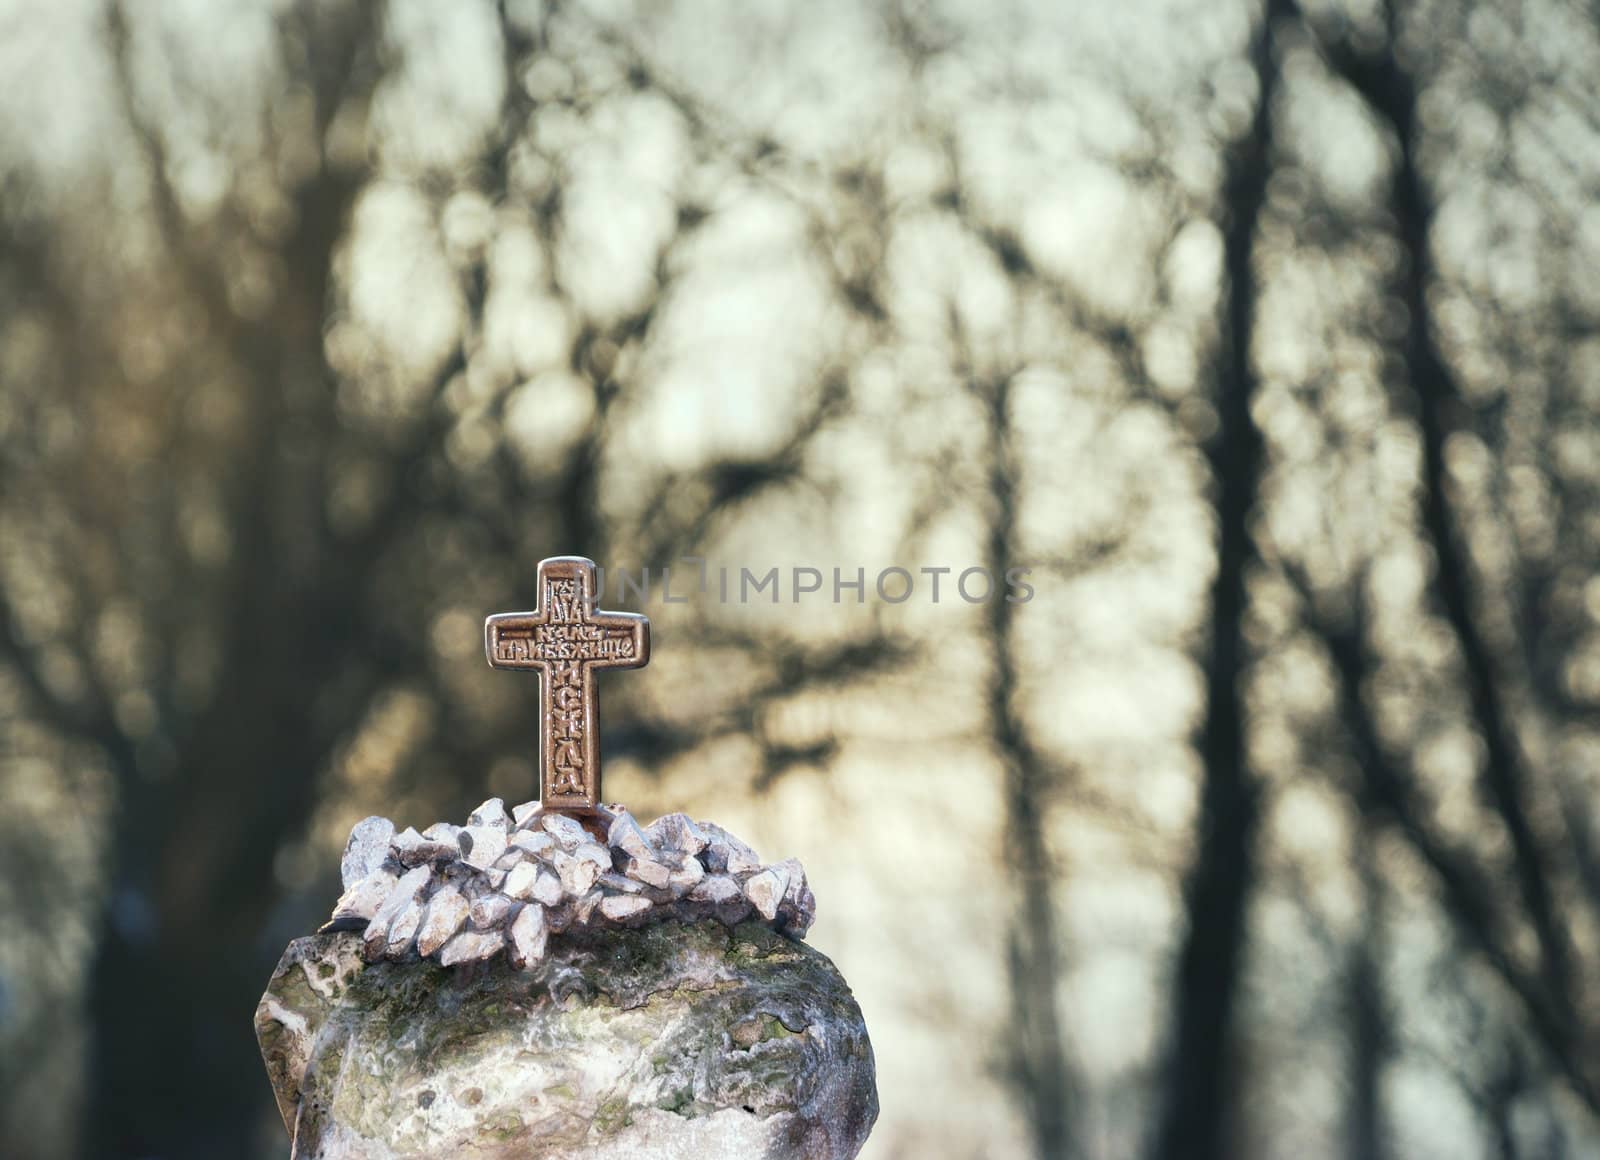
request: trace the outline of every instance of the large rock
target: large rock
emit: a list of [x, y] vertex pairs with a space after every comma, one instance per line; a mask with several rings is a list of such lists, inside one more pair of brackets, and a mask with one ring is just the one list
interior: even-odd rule
[[257, 1036], [298, 1160], [396, 1160], [400, 1158], [714, 1160], [791, 1157], [824, 1160], [856, 1156], [878, 1114], [874, 1061], [861, 1014], [843, 978], [824, 955], [758, 922], [729, 926], [709, 921], [573, 931], [549, 941], [547, 956], [528, 969], [516, 970], [504, 956], [452, 970], [425, 959], [365, 963], [359, 932], [339, 931], [298, 939], [286, 950], [256, 1013]]

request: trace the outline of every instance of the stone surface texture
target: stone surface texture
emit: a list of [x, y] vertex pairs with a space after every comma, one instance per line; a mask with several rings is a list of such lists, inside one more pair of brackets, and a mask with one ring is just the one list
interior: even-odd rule
[[[411, 952], [368, 962], [365, 947], [394, 945], [387, 933], [373, 940], [362, 930], [331, 931], [296, 940], [286, 951], [257, 1010], [256, 1031], [297, 1160], [390, 1160], [459, 1157], [481, 1160], [749, 1160], [785, 1157], [839, 1160], [857, 1155], [878, 1113], [872, 1052], [859, 1009], [843, 979], [827, 958], [762, 921], [727, 922], [746, 902], [704, 902], [727, 912], [686, 921], [640, 923], [642, 915], [606, 901], [646, 901], [655, 917], [677, 912], [682, 900], [606, 891], [585, 922], [555, 935], [544, 925], [558, 909], [522, 903], [506, 934], [466, 929], [445, 947], [470, 939], [508, 946], [506, 955], [462, 951], [453, 969]], [[450, 878], [427, 905], [444, 900], [450, 925], [474, 890]], [[775, 896], [781, 874], [760, 887], [763, 903]], [[409, 888], [393, 912], [402, 916], [415, 902]], [[432, 940], [438, 931], [425, 914], [419, 924]]]
[[[473, 810], [465, 827], [439, 822], [419, 834], [413, 827], [398, 832], [386, 818], [368, 817], [355, 825], [341, 863], [344, 891], [322, 933], [359, 930], [366, 959], [404, 962], [421, 956], [450, 967], [479, 962], [507, 952], [524, 965], [540, 962], [551, 946], [548, 936], [575, 929], [631, 928], [666, 920], [692, 922], [713, 918], [729, 926], [756, 918], [777, 931], [803, 938], [815, 916], [815, 899], [796, 859], [765, 867], [749, 846], [720, 827], [671, 813], [643, 827], [621, 806], [606, 807], [585, 819], [541, 810], [531, 802], [509, 811], [494, 797]], [[529, 907], [542, 910], [537, 919], [525, 914]]]

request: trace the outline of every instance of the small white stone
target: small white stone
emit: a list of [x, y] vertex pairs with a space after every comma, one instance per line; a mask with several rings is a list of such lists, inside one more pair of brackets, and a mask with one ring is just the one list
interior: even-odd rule
[[744, 884], [743, 891], [745, 896], [767, 922], [771, 922], [775, 918], [788, 886], [787, 873], [777, 867], [771, 867], [753, 876]]
[[536, 863], [530, 861], [519, 864], [510, 871], [503, 887], [504, 893], [510, 897], [521, 900], [525, 900], [531, 897], [531, 888], [541, 872]]
[[671, 871], [667, 886], [675, 896], [680, 897], [700, 882], [705, 877], [705, 869], [695, 856], [691, 854], [681, 855], [679, 866]]
[[469, 815], [469, 825], [474, 827], [491, 826], [508, 829], [510, 824], [505, 808], [503, 800], [498, 797], [494, 797], [485, 801]]
[[509, 927], [508, 956], [513, 967], [520, 970], [526, 969], [545, 958], [548, 940], [548, 931], [543, 907], [536, 904], [522, 906]]
[[610, 871], [613, 867], [613, 861], [609, 848], [596, 842], [588, 841], [576, 848], [572, 855], [577, 859], [592, 861], [601, 872]]
[[414, 900], [432, 877], [432, 869], [427, 866], [418, 866], [406, 872], [398, 878], [385, 901], [384, 908], [391, 912], [391, 917], [408, 903]]
[[469, 904], [455, 885], [446, 885], [433, 895], [428, 904], [428, 910], [417, 937], [418, 952], [424, 957], [432, 956], [460, 930], [469, 913]]
[[412, 901], [397, 915], [388, 929], [384, 955], [392, 959], [402, 958], [410, 949], [423, 919], [423, 904], [419, 901]]
[[339, 929], [354, 929], [358, 924], [363, 925], [373, 918], [398, 879], [397, 875], [391, 871], [380, 868], [346, 891], [336, 903], [329, 925]]
[[541, 807], [539, 802], [527, 802], [513, 807], [512, 814], [514, 824], [519, 828], [528, 825], [540, 811]]
[[650, 841], [659, 847], [676, 851], [680, 853], [694, 855], [705, 849], [708, 844], [708, 835], [685, 813], [672, 813], [659, 818], [644, 829]]
[[530, 893], [531, 898], [547, 907], [554, 907], [562, 901], [563, 889], [559, 878], [550, 872], [541, 870], [531, 888]]
[[573, 906], [573, 921], [582, 924], [587, 924], [596, 907], [602, 900], [604, 896], [599, 890], [594, 890], [577, 899]]
[[350, 833], [341, 861], [341, 875], [343, 888], [348, 891], [370, 877], [382, 864], [387, 857], [395, 829], [392, 821], [380, 816], [370, 816], [357, 823]]
[[414, 866], [422, 859], [417, 852], [425, 840], [412, 826], [394, 835], [390, 844], [390, 850], [403, 865]]
[[452, 966], [462, 962], [484, 960], [498, 952], [505, 943], [505, 935], [502, 931], [482, 932], [463, 930], [451, 939], [440, 954], [439, 962], [445, 966]]
[[541, 818], [542, 827], [557, 840], [562, 847], [571, 851], [590, 838], [581, 823], [571, 816], [557, 813], [544, 813]]
[[437, 822], [425, 829], [422, 833], [422, 838], [453, 844], [457, 844], [460, 827], [447, 822]]
[[625, 870], [626, 876], [653, 887], [665, 887], [668, 883], [671, 872], [667, 866], [653, 860], [634, 858], [630, 858]]
[[602, 898], [598, 907], [605, 917], [614, 921], [621, 920], [636, 916], [650, 909], [652, 904], [648, 899], [626, 895], [615, 895]]
[[633, 895], [640, 894], [645, 888], [644, 884], [612, 871], [606, 871], [600, 875], [598, 884], [604, 890], [616, 893], [623, 893]]
[[513, 904], [511, 900], [500, 893], [485, 894], [471, 903], [469, 916], [472, 926], [479, 930], [499, 929], [504, 926]]
[[805, 872], [802, 864], [798, 859], [790, 858], [774, 864], [771, 869], [781, 874], [786, 884], [785, 899], [794, 899], [805, 885]]
[[423, 835], [418, 834], [414, 828], [409, 827], [392, 839], [391, 848], [403, 866], [414, 867], [433, 861], [454, 858], [458, 852], [455, 842], [447, 842]]
[[600, 873], [599, 867], [592, 861], [573, 857], [564, 861], [560, 868], [560, 882], [565, 893], [570, 897], [576, 898], [585, 894], [594, 887]]
[[658, 856], [645, 832], [629, 812], [621, 811], [611, 825], [608, 832], [608, 843], [612, 848], [617, 849], [636, 859], [654, 861]]
[[804, 867], [798, 859], [790, 858], [774, 865], [774, 869], [782, 871], [788, 881], [784, 898], [785, 902], [795, 902], [807, 888], [807, 881]]
[[741, 897], [742, 893], [738, 883], [726, 874], [713, 874], [706, 877], [688, 892], [687, 897], [690, 901], [722, 905]]
[[414, 868], [399, 877], [367, 926], [364, 936], [364, 950], [369, 961], [374, 961], [383, 955], [389, 936], [389, 928], [394, 921], [418, 896], [433, 874], [430, 866], [422, 865]]
[[532, 856], [540, 856], [548, 853], [557, 847], [556, 840], [549, 834], [542, 831], [520, 830], [511, 835], [510, 842], [512, 846]]
[[460, 836], [460, 860], [468, 865], [480, 870], [487, 870], [505, 853], [508, 838], [504, 829], [494, 826], [469, 826], [462, 830]]
[[711, 823], [704, 823], [701, 827], [710, 840], [704, 855], [707, 867], [716, 872], [725, 872], [739, 876], [755, 873], [763, 867], [760, 858], [751, 847], [721, 827]]

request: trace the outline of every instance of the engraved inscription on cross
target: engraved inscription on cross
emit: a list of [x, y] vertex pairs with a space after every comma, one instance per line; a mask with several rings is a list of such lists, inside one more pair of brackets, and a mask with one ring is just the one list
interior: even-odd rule
[[540, 800], [546, 809], [582, 812], [593, 810], [600, 802], [600, 762], [594, 669], [643, 667], [649, 660], [649, 622], [644, 615], [601, 611], [594, 607], [595, 564], [582, 557], [555, 557], [541, 561], [537, 570], [538, 604], [533, 612], [493, 614], [485, 622], [485, 646], [491, 667], [538, 670], [541, 679]]

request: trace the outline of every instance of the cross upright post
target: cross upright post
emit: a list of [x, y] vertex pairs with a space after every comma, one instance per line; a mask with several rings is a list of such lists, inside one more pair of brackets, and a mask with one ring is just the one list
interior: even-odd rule
[[538, 671], [541, 685], [540, 744], [540, 800], [545, 809], [577, 813], [592, 812], [601, 802], [598, 712], [594, 669], [643, 667], [649, 661], [649, 620], [641, 614], [600, 611], [595, 606], [595, 563], [583, 557], [553, 557], [541, 561], [537, 570], [537, 606], [532, 612], [491, 614], [485, 621], [485, 648], [491, 667]]

